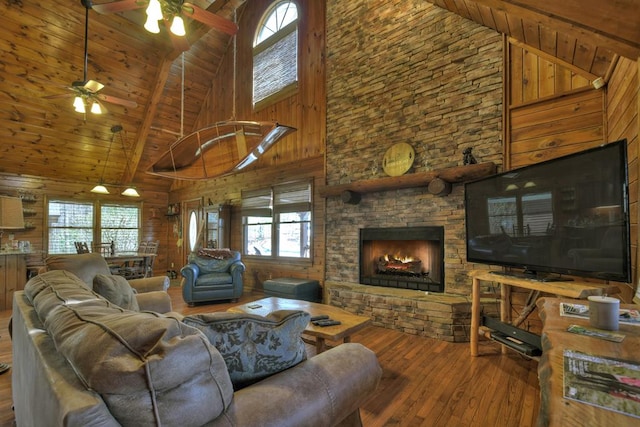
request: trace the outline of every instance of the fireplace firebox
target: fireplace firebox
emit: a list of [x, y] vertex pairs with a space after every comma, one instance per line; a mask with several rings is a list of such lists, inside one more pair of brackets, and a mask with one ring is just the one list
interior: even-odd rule
[[360, 229], [360, 241], [359, 280], [361, 284], [367, 285], [437, 292], [444, 292], [444, 227], [438, 226], [428, 226], [426, 227], [369, 228]]

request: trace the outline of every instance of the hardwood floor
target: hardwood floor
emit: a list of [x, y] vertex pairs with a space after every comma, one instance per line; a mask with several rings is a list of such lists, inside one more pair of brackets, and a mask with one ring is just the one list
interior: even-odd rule
[[[492, 343], [481, 341], [480, 357], [470, 358], [468, 343], [450, 343], [428, 338], [414, 336], [374, 326], [370, 326], [353, 335], [352, 341], [364, 344], [376, 353], [383, 369], [383, 376], [379, 387], [374, 395], [360, 408], [364, 425], [368, 427], [383, 426], [480, 426], [526, 427], [535, 425], [539, 404], [539, 390], [537, 376], [537, 363], [513, 353], [502, 355], [498, 346]], [[0, 426], [14, 426], [11, 389], [11, 370], [0, 376]], [[179, 287], [171, 287], [170, 292], [174, 310], [185, 314], [223, 311], [236, 304], [226, 303], [209, 304], [190, 307], [183, 302]], [[11, 363], [11, 344], [7, 329], [11, 311], [0, 312], [0, 362]], [[257, 294], [244, 296], [237, 305], [264, 297]], [[35, 401], [34, 410], [38, 409]]]

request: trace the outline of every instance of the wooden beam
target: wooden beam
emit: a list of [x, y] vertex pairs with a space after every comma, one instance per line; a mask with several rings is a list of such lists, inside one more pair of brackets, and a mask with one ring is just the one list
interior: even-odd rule
[[476, 179], [490, 175], [495, 174], [496, 170], [496, 165], [492, 162], [485, 162], [485, 163], [457, 166], [438, 170], [404, 175], [359, 181], [351, 183], [324, 187], [319, 190], [319, 194], [323, 197], [339, 196], [346, 192], [367, 193], [408, 188], [427, 187], [432, 180], [438, 178], [449, 183], [457, 183]]
[[551, 55], [543, 51], [519, 41], [514, 38], [510, 37], [508, 39], [509, 44], [519, 47], [533, 53], [542, 58], [554, 63], [559, 64], [568, 69], [569, 69], [579, 75], [581, 75], [590, 80], [594, 80], [598, 78], [604, 76], [597, 76], [591, 73], [584, 69], [578, 67], [557, 57], [558, 56]]
[[125, 169], [122, 182], [131, 182], [139, 164], [143, 153], [147, 138], [151, 129], [152, 124], [157, 111], [157, 107], [164, 93], [164, 88], [172, 66], [172, 61], [165, 57], [161, 62], [157, 70], [154, 87], [145, 109], [146, 113], [143, 121], [138, 131], [138, 137], [131, 151], [130, 166], [129, 172]]

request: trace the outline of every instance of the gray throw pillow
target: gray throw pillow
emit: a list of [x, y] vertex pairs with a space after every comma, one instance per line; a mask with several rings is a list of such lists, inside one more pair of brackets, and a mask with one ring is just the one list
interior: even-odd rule
[[135, 296], [135, 292], [124, 277], [116, 275], [98, 274], [94, 277], [93, 286], [93, 290], [100, 295], [112, 303], [126, 310], [139, 311], [139, 308], [137, 300]]
[[187, 316], [182, 321], [188, 325], [200, 329], [223, 356], [235, 391], [274, 374], [294, 366], [306, 359], [306, 350], [301, 335], [309, 321], [310, 315], [303, 311], [280, 310], [272, 313], [265, 317], [250, 314], [222, 312]]

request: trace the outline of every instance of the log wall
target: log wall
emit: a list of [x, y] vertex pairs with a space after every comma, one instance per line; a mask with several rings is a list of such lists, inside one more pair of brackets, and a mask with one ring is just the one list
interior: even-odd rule
[[[200, 197], [207, 203], [231, 205], [231, 248], [242, 250], [242, 238], [240, 204], [242, 190], [258, 189], [278, 183], [302, 179], [312, 179], [314, 183], [313, 239], [312, 260], [285, 265], [280, 262], [247, 256], [242, 258], [248, 268], [245, 274], [245, 287], [261, 289], [263, 281], [271, 277], [291, 277], [315, 279], [322, 283], [324, 270], [324, 200], [317, 194], [324, 181], [324, 156], [326, 133], [325, 32], [325, 2], [297, 2], [300, 19], [299, 30], [299, 80], [298, 89], [294, 94], [254, 112], [252, 105], [252, 52], [251, 48], [258, 23], [267, 8], [272, 2], [268, 0], [256, 0], [247, 3], [239, 19], [240, 30], [236, 38], [236, 61], [234, 65], [234, 48], [230, 48], [211, 87], [207, 102], [202, 108], [199, 121], [200, 127], [233, 117], [239, 120], [272, 120], [297, 128], [296, 132], [286, 137], [269, 150], [246, 172], [230, 176], [197, 182], [189, 181], [174, 181], [170, 195], [170, 203], [183, 203], [188, 200]], [[179, 269], [185, 263], [188, 253], [185, 245], [177, 247], [178, 235], [170, 233], [169, 239], [172, 249], [168, 260]], [[182, 227], [184, 231], [187, 221], [182, 217]], [[234, 69], [236, 82], [235, 88], [228, 83], [234, 81]]]
[[638, 250], [639, 224], [639, 213], [640, 186], [638, 180], [640, 167], [640, 163], [638, 159], [640, 142], [638, 136], [640, 128], [640, 99], [639, 95], [640, 89], [639, 69], [640, 61], [633, 61], [621, 57], [605, 89], [606, 99], [606, 140], [611, 141], [627, 138], [629, 164], [628, 173], [630, 186], [629, 191], [631, 222], [631, 230], [633, 261], [633, 283], [629, 287], [624, 289], [625, 301], [631, 301], [630, 297], [639, 280], [638, 269], [640, 262]]
[[[159, 254], [154, 264], [154, 274], [165, 274], [167, 263], [167, 240], [169, 220], [165, 216], [168, 200], [168, 193], [155, 190], [137, 187], [142, 196], [140, 200], [135, 200], [121, 196], [114, 188], [111, 195], [96, 195], [90, 191], [96, 183], [86, 183], [49, 179], [24, 175], [0, 174], [0, 194], [15, 196], [22, 194], [27, 194], [35, 196], [35, 203], [24, 204], [24, 208], [35, 210], [35, 215], [25, 216], [25, 222], [30, 222], [34, 228], [11, 231], [15, 236], [15, 240], [27, 240], [31, 242], [32, 253], [27, 259], [28, 266], [42, 265], [43, 259], [46, 255], [47, 241], [46, 218], [46, 200], [53, 198], [72, 200], [92, 201], [97, 200], [108, 202], [130, 202], [139, 203], [142, 208], [141, 240], [160, 240]], [[8, 230], [4, 233], [3, 244], [8, 241]]]

